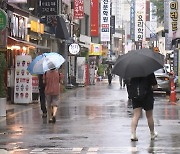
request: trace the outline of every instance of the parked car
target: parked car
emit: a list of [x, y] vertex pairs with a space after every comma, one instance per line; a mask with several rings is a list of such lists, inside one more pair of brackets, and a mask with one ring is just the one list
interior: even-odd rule
[[158, 69], [158, 70], [154, 72], [158, 85], [158, 88], [154, 91], [165, 91], [168, 96], [170, 93], [170, 88], [171, 90], [170, 83], [170, 77], [169, 73], [168, 73], [166, 68], [164, 67], [165, 68]]

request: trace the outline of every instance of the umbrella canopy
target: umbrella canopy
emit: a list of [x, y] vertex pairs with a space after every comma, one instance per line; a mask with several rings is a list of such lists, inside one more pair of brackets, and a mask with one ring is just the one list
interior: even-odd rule
[[44, 53], [36, 57], [29, 65], [27, 69], [31, 74], [43, 74], [47, 71], [54, 68], [59, 68], [65, 61], [65, 60], [60, 54], [53, 52], [49, 53]]
[[146, 76], [163, 67], [164, 63], [164, 57], [162, 54], [154, 52], [150, 49], [144, 48], [143, 49], [137, 50], [132, 50], [130, 51], [126, 54], [119, 57], [116, 62], [113, 68], [112, 73], [122, 77], [122, 78], [126, 79], [136, 77], [142, 77]]

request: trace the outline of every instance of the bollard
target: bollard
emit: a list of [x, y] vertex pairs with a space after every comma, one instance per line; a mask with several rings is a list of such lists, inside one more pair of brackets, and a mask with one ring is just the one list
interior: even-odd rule
[[171, 93], [170, 94], [170, 101], [171, 105], [176, 105], [176, 101], [177, 101], [175, 87], [174, 78], [172, 77], [170, 77]]

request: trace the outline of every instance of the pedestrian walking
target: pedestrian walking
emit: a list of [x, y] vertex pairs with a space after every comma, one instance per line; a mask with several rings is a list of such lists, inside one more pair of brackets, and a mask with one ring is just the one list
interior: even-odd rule
[[41, 73], [39, 76], [38, 74], [39, 84], [39, 88], [40, 100], [40, 104], [42, 113], [42, 117], [45, 118], [47, 117], [47, 110], [46, 106], [45, 91], [45, 84], [43, 82], [43, 76]]
[[45, 73], [43, 77], [43, 80], [45, 84], [45, 91], [47, 104], [48, 112], [49, 123], [55, 123], [56, 121], [56, 115], [58, 107], [59, 102], [60, 100], [59, 101], [60, 89], [60, 76], [58, 70], [55, 68], [54, 68], [50, 70]]
[[[157, 133], [154, 128], [153, 111], [154, 104], [153, 89], [157, 87], [157, 82], [154, 73], [152, 73], [146, 77], [136, 78], [132, 78], [130, 81], [130, 82], [128, 90], [129, 92], [129, 96], [132, 100], [133, 112], [133, 116], [131, 126], [131, 141], [138, 141], [138, 139], [136, 135], [136, 130], [138, 123], [140, 117], [142, 113], [142, 109], [144, 109], [146, 113], [146, 116], [150, 132], [151, 138], [152, 140], [156, 138], [158, 134]], [[135, 87], [136, 84], [138, 88]], [[136, 88], [137, 89], [137, 93], [136, 90]]]
[[109, 85], [111, 85], [112, 77], [112, 65], [108, 65], [106, 72], [108, 77], [108, 81]]
[[120, 88], [125, 88], [125, 81], [120, 75], [119, 78]]

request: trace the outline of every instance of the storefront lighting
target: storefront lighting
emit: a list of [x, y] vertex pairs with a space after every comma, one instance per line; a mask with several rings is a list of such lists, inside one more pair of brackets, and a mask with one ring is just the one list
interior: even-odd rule
[[22, 47], [23, 51], [26, 51], [28, 49], [26, 47]]
[[11, 46], [11, 50], [20, 50], [20, 46]]

